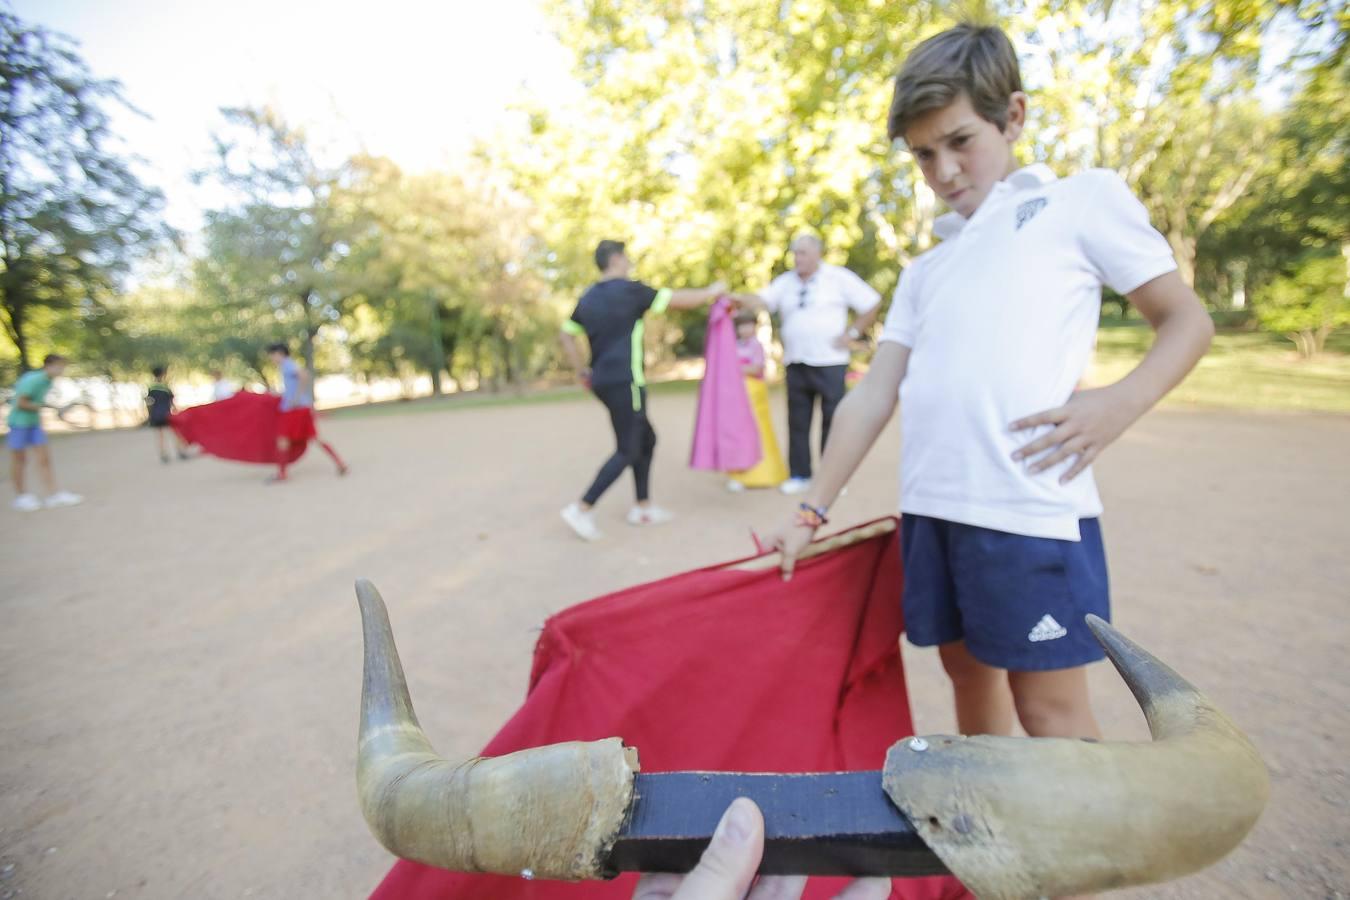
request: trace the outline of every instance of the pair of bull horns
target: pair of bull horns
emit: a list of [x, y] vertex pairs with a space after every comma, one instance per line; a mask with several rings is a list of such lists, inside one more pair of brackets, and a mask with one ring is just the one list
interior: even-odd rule
[[[1100, 619], [1089, 617], [1089, 625], [1142, 707], [1154, 740], [1148, 743], [1100, 743], [1066, 739], [937, 736], [903, 740], [890, 749], [882, 779], [885, 792], [950, 871], [981, 898], [1021, 898], [1065, 895], [1167, 880], [1205, 868], [1240, 844], [1262, 811], [1270, 789], [1265, 766], [1247, 738], [1191, 684]], [[357, 776], [362, 811], [376, 838], [395, 855], [451, 870], [575, 880], [606, 877], [609, 852], [625, 826], [633, 802], [637, 754], [618, 739], [550, 745], [498, 757], [452, 763], [436, 755], [415, 717], [383, 601], [373, 585], [362, 579], [356, 587], [364, 628], [365, 660]]]

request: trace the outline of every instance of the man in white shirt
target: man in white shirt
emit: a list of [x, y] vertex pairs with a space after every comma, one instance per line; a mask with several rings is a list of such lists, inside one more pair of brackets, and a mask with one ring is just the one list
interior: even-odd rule
[[215, 402], [227, 399], [234, 395], [235, 391], [233, 384], [226, 380], [220, 370], [213, 369], [210, 373], [212, 380], [212, 401]]
[[[794, 268], [776, 277], [760, 298], [764, 307], [779, 317], [787, 376], [790, 479], [779, 488], [787, 495], [807, 491], [813, 471], [809, 440], [815, 405], [819, 398], [822, 413], [821, 450], [823, 455], [835, 409], [845, 393], [845, 380], [852, 346], [862, 340], [876, 320], [880, 307], [880, 294], [849, 269], [822, 262], [823, 246], [818, 237], [807, 234], [798, 236], [792, 244]], [[856, 315], [850, 327], [849, 311]]]

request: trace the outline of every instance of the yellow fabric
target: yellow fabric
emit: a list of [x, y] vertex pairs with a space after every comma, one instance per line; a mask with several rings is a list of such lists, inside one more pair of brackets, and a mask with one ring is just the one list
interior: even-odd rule
[[731, 473], [732, 478], [749, 488], [774, 487], [788, 479], [789, 473], [784, 462], [774, 431], [766, 383], [760, 378], [745, 376], [746, 387], [757, 424], [762, 450], [761, 460], [752, 469]]

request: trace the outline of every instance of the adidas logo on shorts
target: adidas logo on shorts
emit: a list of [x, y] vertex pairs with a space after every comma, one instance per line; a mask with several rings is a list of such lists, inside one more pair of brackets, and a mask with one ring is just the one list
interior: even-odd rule
[[1040, 642], [1058, 639], [1067, 635], [1067, 629], [1062, 626], [1050, 615], [1046, 613], [1028, 635], [1028, 640], [1032, 642]]

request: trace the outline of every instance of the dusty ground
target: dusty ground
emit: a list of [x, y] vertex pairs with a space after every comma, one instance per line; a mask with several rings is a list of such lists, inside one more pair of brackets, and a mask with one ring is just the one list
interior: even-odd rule
[[[561, 528], [555, 510], [579, 492], [609, 446], [599, 405], [578, 403], [330, 420], [325, 431], [354, 464], [353, 476], [338, 481], [321, 455], [308, 455], [287, 487], [263, 487], [259, 469], [206, 460], [161, 467], [144, 431], [82, 435], [58, 440], [54, 451], [64, 482], [90, 499], [83, 507], [28, 515], [0, 512], [0, 897], [360, 897], [378, 881], [390, 860], [364, 829], [354, 798], [353, 761], [361, 653], [352, 578], [372, 577], [387, 596], [423, 724], [445, 754], [471, 754], [504, 720], [522, 698], [535, 630], [549, 612], [617, 587], [745, 553], [748, 525], [773, 522], [786, 505], [776, 494], [730, 497], [715, 478], [685, 469], [693, 397], [657, 396], [655, 422], [663, 439], [655, 486], [682, 518], [662, 532], [637, 532], [622, 524], [627, 482], [601, 506], [608, 542], [584, 547]], [[1100, 462], [1118, 624], [1198, 683], [1250, 733], [1270, 762], [1275, 787], [1271, 808], [1244, 847], [1209, 873], [1135, 897], [1342, 897], [1350, 895], [1350, 621], [1350, 419], [1164, 411], [1150, 415]], [[889, 434], [837, 509], [841, 524], [893, 510], [898, 437]], [[912, 701], [919, 731], [950, 730], [949, 700], [933, 654], [906, 649]], [[1142, 737], [1142, 718], [1110, 671], [1096, 668], [1097, 706], [1110, 736]]]

